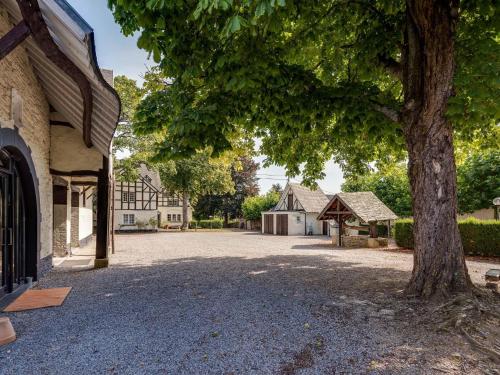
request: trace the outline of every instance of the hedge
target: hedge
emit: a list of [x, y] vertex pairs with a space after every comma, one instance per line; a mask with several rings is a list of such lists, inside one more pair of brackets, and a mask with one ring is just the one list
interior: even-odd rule
[[[474, 218], [470, 218], [458, 222], [459, 229], [461, 236], [465, 254], [470, 255], [495, 256], [500, 256], [500, 221], [494, 220], [479, 220]], [[413, 220], [409, 219], [397, 220], [394, 227], [395, 231], [395, 239], [398, 246], [413, 249], [413, 237], [412, 233], [413, 227]]]
[[225, 222], [221, 219], [212, 219], [208, 220], [190, 221], [190, 228], [195, 228], [214, 229], [219, 229], [223, 228], [223, 223]]

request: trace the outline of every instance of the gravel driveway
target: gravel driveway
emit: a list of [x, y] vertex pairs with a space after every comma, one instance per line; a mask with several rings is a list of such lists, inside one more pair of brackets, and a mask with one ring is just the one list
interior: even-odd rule
[[[8, 314], [18, 334], [17, 342], [0, 349], [0, 374], [88, 374], [92, 373], [147, 374], [243, 374], [440, 373], [444, 369], [452, 373], [477, 373], [478, 360], [458, 337], [424, 331], [416, 324], [420, 310], [401, 298], [401, 291], [411, 271], [412, 256], [408, 254], [364, 249], [356, 250], [332, 249], [325, 237], [277, 237], [244, 232], [164, 233], [116, 236], [117, 251], [108, 269], [81, 271], [54, 270], [40, 282], [41, 287], [72, 286], [73, 290], [62, 307]], [[481, 282], [481, 275], [493, 265], [470, 261], [468, 265], [475, 282]]]

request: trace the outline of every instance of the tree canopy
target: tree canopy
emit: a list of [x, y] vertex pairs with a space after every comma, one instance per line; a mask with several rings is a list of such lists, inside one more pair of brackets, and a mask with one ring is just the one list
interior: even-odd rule
[[261, 213], [269, 210], [274, 207], [278, 203], [280, 196], [275, 192], [270, 191], [265, 195], [256, 196], [252, 197], [247, 197], [243, 203], [242, 207], [243, 215], [246, 220], [261, 220]]
[[[322, 164], [332, 157], [348, 171], [361, 171], [373, 160], [380, 164], [405, 157], [402, 129], [395, 114], [402, 105], [402, 88], [397, 60], [401, 58], [400, 47], [404, 40], [405, 3], [401, 1], [304, 1], [280, 0], [235, 1], [223, 0], [146, 1], [109, 0], [110, 6], [125, 35], [141, 31], [138, 46], [152, 53], [164, 76], [172, 78], [161, 89], [153, 92], [141, 104], [138, 115], [143, 133], [168, 129], [162, 142], [161, 153], [171, 155], [185, 155], [210, 145], [217, 152], [230, 147], [232, 134], [242, 127], [263, 138], [262, 150], [273, 163], [286, 166], [292, 176], [302, 171], [306, 182], [322, 177]], [[457, 33], [456, 54], [455, 95], [449, 104], [448, 115], [454, 122], [456, 136], [468, 138], [489, 134], [497, 119], [498, 67], [499, 46], [496, 41], [494, 1], [463, 1]]]
[[466, 213], [485, 208], [491, 208], [493, 199], [500, 196], [500, 150], [491, 150], [489, 151], [476, 153], [468, 157], [458, 168], [458, 204], [460, 213]]
[[242, 217], [242, 204], [246, 197], [258, 195], [259, 190], [256, 175], [258, 164], [248, 157], [239, 157], [235, 163], [231, 167], [231, 178], [234, 185], [234, 192], [222, 194], [209, 194], [201, 196], [197, 201], [194, 211], [194, 216], [199, 219], [205, 219], [214, 216], [218, 216], [223, 217], [226, 222], [232, 218], [238, 218]]

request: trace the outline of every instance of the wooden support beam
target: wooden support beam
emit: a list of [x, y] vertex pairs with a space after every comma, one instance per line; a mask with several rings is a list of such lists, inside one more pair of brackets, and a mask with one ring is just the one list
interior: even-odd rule
[[103, 167], [100, 171], [98, 178], [97, 189], [97, 203], [96, 252], [95, 267], [99, 268], [108, 267], [109, 228], [109, 213], [110, 209], [109, 202], [110, 190], [109, 175], [109, 158], [103, 157]]
[[349, 211], [326, 211], [325, 214], [334, 215], [350, 215], [353, 214]]
[[48, 59], [69, 76], [78, 85], [83, 101], [83, 139], [87, 147], [92, 147], [91, 134], [93, 103], [92, 89], [89, 81], [86, 76], [59, 48], [52, 38], [43, 17], [37, 0], [16, 0], [25, 22], [38, 46], [44, 53]]
[[66, 171], [61, 171], [50, 168], [50, 172], [52, 175], [63, 176], [84, 177], [90, 176], [99, 177], [100, 173], [101, 172], [90, 170], [86, 170]]
[[72, 180], [71, 185], [78, 186], [97, 186], [97, 182], [95, 181], [73, 181]]
[[377, 238], [378, 236], [377, 222], [369, 222], [369, 229], [370, 237], [373, 238]]
[[5, 57], [11, 52], [29, 36], [31, 32], [26, 22], [22, 20], [8, 32], [0, 40], [0, 61]]

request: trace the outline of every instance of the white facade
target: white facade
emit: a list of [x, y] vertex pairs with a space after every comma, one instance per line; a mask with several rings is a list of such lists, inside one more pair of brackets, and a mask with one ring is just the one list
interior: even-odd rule
[[289, 183], [285, 188], [278, 203], [273, 210], [262, 213], [262, 221], [261, 232], [270, 234], [281, 235], [330, 235], [332, 228], [330, 222], [317, 220], [319, 213], [328, 202], [328, 198], [320, 189], [316, 190], [311, 190], [301, 185]]

